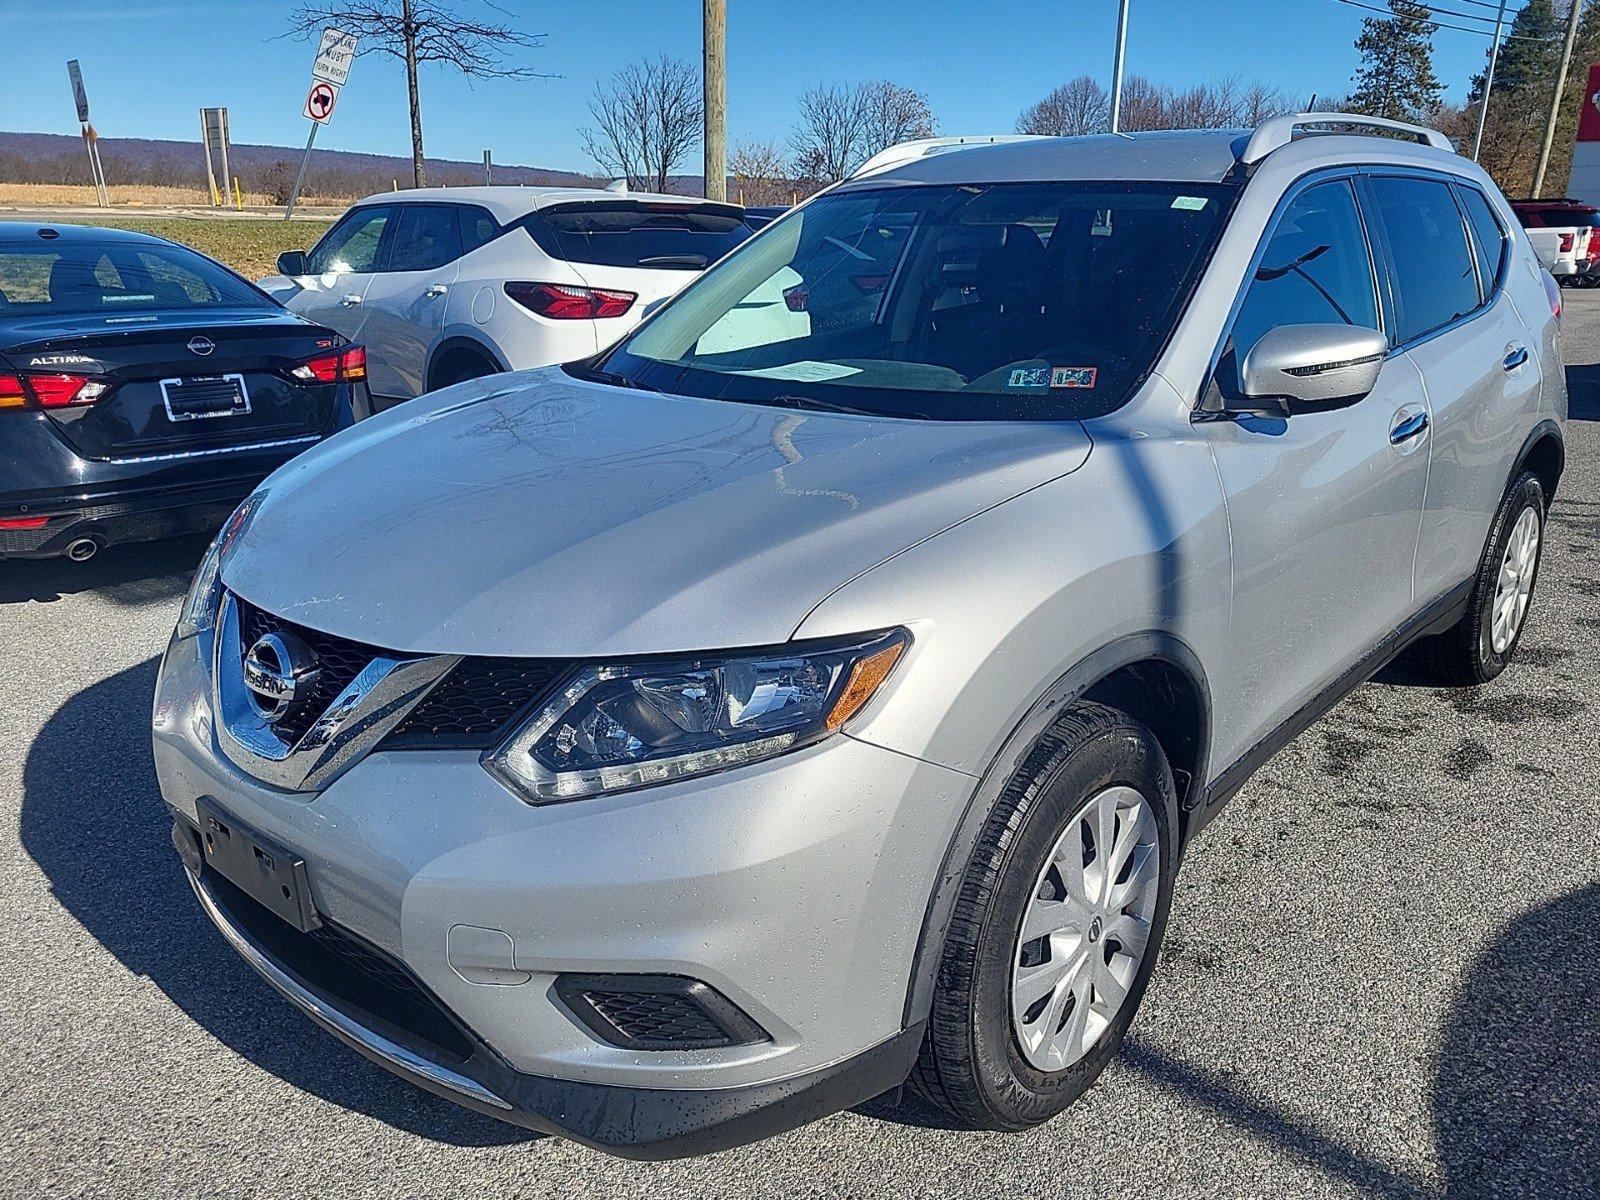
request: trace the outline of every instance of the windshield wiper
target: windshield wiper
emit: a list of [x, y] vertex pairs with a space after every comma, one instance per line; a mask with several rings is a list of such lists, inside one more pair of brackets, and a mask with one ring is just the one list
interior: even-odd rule
[[878, 417], [905, 417], [928, 420], [934, 419], [924, 413], [910, 410], [891, 412], [848, 405], [814, 397], [791, 394], [771, 396], [770, 403], [786, 407], [814, 410], [839, 414]]
[[585, 368], [582, 372], [583, 377], [592, 381], [617, 387], [656, 393], [660, 393], [662, 389], [643, 384], [623, 375], [595, 368]]

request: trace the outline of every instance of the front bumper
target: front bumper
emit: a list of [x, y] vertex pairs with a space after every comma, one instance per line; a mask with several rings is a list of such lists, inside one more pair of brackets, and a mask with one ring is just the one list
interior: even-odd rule
[[[154, 751], [163, 795], [184, 826], [197, 825], [197, 802], [213, 805], [305, 860], [314, 907], [327, 921], [396, 960], [461, 1028], [476, 1050], [439, 1075], [440, 1060], [302, 979], [207, 892], [205, 870], [194, 881], [208, 914], [259, 972], [325, 1027], [399, 1075], [477, 1110], [633, 1157], [664, 1157], [718, 1149], [817, 1118], [898, 1085], [914, 1060], [921, 1032], [904, 1024], [906, 993], [922, 919], [949, 835], [974, 782], [964, 775], [844, 737], [762, 764], [620, 796], [533, 807], [512, 796], [483, 769], [472, 751], [376, 751], [314, 796], [281, 792], [240, 773], [215, 747], [204, 637], [172, 644], [156, 692]], [[752, 1044], [693, 1050], [640, 1050], [605, 1043], [565, 1008], [555, 993], [556, 979], [571, 972], [686, 976], [715, 988], [769, 1035]], [[463, 926], [503, 934], [509, 955], [499, 965], [452, 960], [450, 932]]]

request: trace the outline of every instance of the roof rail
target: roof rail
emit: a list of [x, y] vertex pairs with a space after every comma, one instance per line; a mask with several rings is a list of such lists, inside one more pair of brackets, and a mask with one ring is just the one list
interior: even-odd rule
[[1044, 139], [1048, 135], [1008, 134], [935, 137], [911, 140], [894, 145], [874, 155], [849, 175], [851, 179], [870, 174], [935, 154], [972, 146], [1008, 143]]
[[1239, 160], [1247, 165], [1257, 163], [1275, 150], [1294, 141], [1296, 130], [1306, 126], [1329, 124], [1356, 127], [1350, 132], [1358, 132], [1369, 129], [1387, 131], [1409, 135], [1417, 142], [1453, 153], [1455, 148], [1450, 139], [1438, 131], [1422, 126], [1378, 117], [1339, 112], [1305, 112], [1269, 119], [1254, 130]]

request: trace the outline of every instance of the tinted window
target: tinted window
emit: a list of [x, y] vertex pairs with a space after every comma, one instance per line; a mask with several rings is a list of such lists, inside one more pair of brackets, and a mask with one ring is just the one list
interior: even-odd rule
[[563, 210], [546, 210], [527, 219], [529, 232], [548, 254], [570, 262], [627, 267], [698, 270], [713, 262], [751, 235], [751, 231], [738, 216], [718, 211], [634, 202], [586, 205]]
[[308, 256], [307, 274], [346, 273], [366, 273], [374, 270], [383, 232], [393, 212], [389, 207], [358, 208], [336, 224]]
[[1484, 296], [1488, 296], [1498, 278], [1504, 255], [1504, 233], [1486, 198], [1474, 188], [1463, 187], [1457, 190], [1467, 215], [1472, 236], [1474, 253], [1477, 257]]
[[441, 204], [412, 204], [400, 206], [384, 269], [395, 272], [429, 270], [442, 266], [461, 256], [462, 248], [456, 206]]
[[695, 395], [801, 408], [833, 406], [927, 419], [1064, 419], [1111, 411], [1144, 378], [1172, 329], [1213, 245], [1233, 191], [1224, 185], [1074, 181], [844, 190], [818, 198], [771, 225], [681, 293], [677, 300], [605, 360], [605, 369], [648, 387]]
[[1392, 271], [1392, 283], [1398, 309], [1396, 341], [1404, 342], [1442, 326], [1474, 309], [1480, 304], [1475, 270], [1460, 212], [1446, 183], [1408, 177], [1376, 177], [1370, 180], [1376, 208], [1382, 223]]
[[0, 315], [158, 311], [230, 306], [270, 307], [272, 302], [242, 280], [201, 255], [175, 245], [128, 243], [88, 243], [57, 241], [0, 246]]
[[463, 253], [467, 253], [492, 240], [500, 233], [500, 226], [487, 211], [471, 206], [461, 206], [458, 210], [460, 222], [460, 234]]
[[1347, 181], [1315, 185], [1293, 199], [1280, 217], [1236, 317], [1222, 376], [1236, 386], [1237, 366], [1263, 334], [1280, 325], [1323, 323], [1378, 328], [1379, 322], [1370, 257], [1353, 190]]

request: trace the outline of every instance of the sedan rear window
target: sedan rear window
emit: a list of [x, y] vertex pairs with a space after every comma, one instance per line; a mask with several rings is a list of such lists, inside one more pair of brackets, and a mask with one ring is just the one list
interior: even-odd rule
[[0, 316], [138, 312], [221, 307], [271, 307], [273, 302], [249, 284], [201, 255], [175, 245], [157, 243], [64, 241], [0, 245]]
[[700, 270], [738, 245], [753, 232], [738, 215], [724, 210], [635, 202], [544, 209], [526, 219], [526, 228], [543, 250], [556, 258], [581, 264], [657, 269]]

